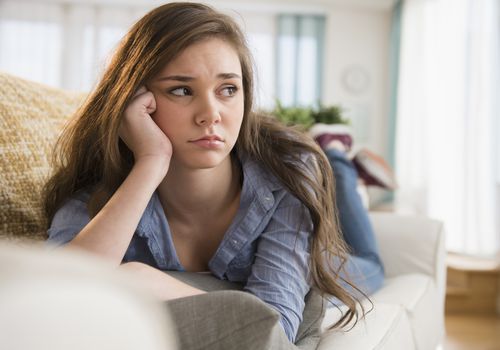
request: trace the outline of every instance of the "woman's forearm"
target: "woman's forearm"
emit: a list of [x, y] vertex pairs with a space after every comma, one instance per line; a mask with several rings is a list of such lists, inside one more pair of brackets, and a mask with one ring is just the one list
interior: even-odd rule
[[168, 168], [168, 161], [163, 159], [154, 158], [143, 159], [135, 164], [130, 173], [122, 184], [96, 216], [92, 219], [72, 241], [67, 244], [67, 248], [79, 248], [96, 254], [110, 260], [116, 265], [120, 264], [146, 207], [152, 195], [165, 175]]
[[139, 285], [145, 289], [156, 297], [161, 300], [168, 300], [195, 295], [202, 294], [206, 292], [191, 286], [171, 276], [166, 273], [146, 264], [138, 262], [129, 262], [121, 265], [120, 269], [130, 272], [137, 281]]

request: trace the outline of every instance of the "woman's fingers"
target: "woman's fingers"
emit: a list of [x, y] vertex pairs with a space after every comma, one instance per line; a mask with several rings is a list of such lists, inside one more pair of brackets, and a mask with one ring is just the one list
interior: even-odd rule
[[[149, 114], [153, 114], [156, 109], [156, 102], [153, 93], [147, 89], [145, 85], [143, 85], [139, 87], [139, 88], [134, 94], [132, 99], [133, 101], [140, 96], [141, 96], [141, 100], [143, 100], [144, 105], [146, 108], [146, 112]], [[142, 98], [141, 94], [142, 95], [146, 94], [147, 92], [148, 94], [149, 99], [147, 98]]]
[[143, 94], [143, 93], [148, 91], [146, 87], [143, 84], [135, 93], [133, 97], [134, 98], [141, 94]]
[[146, 107], [147, 113], [151, 115], [151, 114], [155, 112], [156, 108], [156, 101], [152, 92], [148, 92], [151, 94], [151, 99]]

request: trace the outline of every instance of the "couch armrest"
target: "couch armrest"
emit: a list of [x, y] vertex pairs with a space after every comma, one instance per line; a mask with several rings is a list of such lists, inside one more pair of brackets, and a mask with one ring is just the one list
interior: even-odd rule
[[407, 216], [391, 213], [375, 213], [371, 212], [370, 216], [379, 245], [382, 260], [384, 264], [386, 277], [391, 277], [404, 274], [413, 273], [422, 273], [431, 276], [439, 287], [444, 289], [444, 282], [446, 273], [445, 258], [446, 254], [445, 243], [445, 236], [443, 224], [439, 221], [423, 217], [411, 216]]
[[95, 349], [152, 350], [178, 349], [175, 328], [166, 305], [155, 298], [145, 289], [138, 284], [136, 279], [126, 271], [119, 271], [108, 262], [102, 261], [89, 253], [75, 250], [49, 249], [41, 244], [23, 247], [0, 241], [0, 348], [12, 350], [26, 349], [77, 350]]

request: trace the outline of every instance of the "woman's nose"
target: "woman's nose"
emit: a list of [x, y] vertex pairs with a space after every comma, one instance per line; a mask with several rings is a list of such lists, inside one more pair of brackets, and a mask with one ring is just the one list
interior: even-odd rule
[[195, 124], [202, 126], [208, 126], [219, 123], [221, 119], [217, 101], [211, 96], [207, 96], [200, 101], [200, 106], [197, 113], [195, 117]]

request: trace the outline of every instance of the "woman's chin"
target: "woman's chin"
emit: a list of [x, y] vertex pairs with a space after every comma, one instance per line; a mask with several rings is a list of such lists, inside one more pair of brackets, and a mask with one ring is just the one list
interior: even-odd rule
[[207, 152], [207, 154], [199, 155], [193, 155], [187, 158], [183, 159], [176, 159], [172, 158], [173, 161], [170, 166], [175, 165], [181, 166], [185, 168], [194, 170], [199, 169], [210, 169], [218, 167], [220, 165], [227, 159], [229, 160], [229, 154], [211, 154]]

